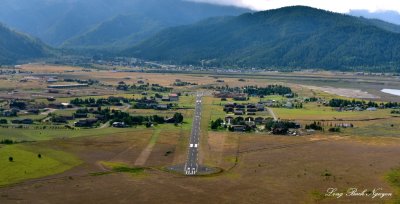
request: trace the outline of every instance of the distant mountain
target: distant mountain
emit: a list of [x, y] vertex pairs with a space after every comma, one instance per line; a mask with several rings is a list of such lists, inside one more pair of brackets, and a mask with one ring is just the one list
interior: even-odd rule
[[371, 19], [378, 19], [391, 23], [395, 24], [400, 25], [400, 13], [399, 13], [395, 11], [381, 11], [371, 12], [367, 10], [351, 10], [349, 13], [350, 15], [359, 17], [363, 17]]
[[342, 70], [350, 69], [399, 71], [400, 59], [400, 34], [383, 29], [374, 22], [368, 20], [350, 16], [302, 6], [296, 6], [254, 13], [248, 13], [235, 17], [212, 18], [192, 25], [182, 26], [166, 29], [138, 45], [126, 50], [123, 54], [151, 60], [185, 64], [195, 64], [200, 65], [202, 62], [210, 66], [267, 67], [288, 68], [320, 68]]
[[237, 15], [248, 11], [249, 10], [226, 6], [220, 6], [202, 3], [188, 2], [184, 0], [83, 0], [2, 0], [0, 4], [0, 20], [10, 26], [36, 37], [53, 46], [60, 46], [64, 44], [67, 47], [99, 47], [124, 45], [127, 43], [133, 43], [142, 40], [144, 36], [150, 35], [166, 27], [186, 24], [195, 22], [202, 19], [213, 16], [230, 15]]
[[12, 64], [21, 61], [27, 60], [49, 56], [50, 52], [50, 48], [49, 48], [40, 41], [32, 38], [24, 34], [18, 33], [0, 24], [0, 64]]

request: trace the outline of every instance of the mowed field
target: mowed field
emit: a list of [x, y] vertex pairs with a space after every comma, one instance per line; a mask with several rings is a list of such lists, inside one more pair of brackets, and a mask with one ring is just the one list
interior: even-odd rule
[[[193, 96], [182, 96], [179, 105], [187, 109], [179, 110], [186, 117], [182, 126], [168, 124], [147, 128], [143, 127], [120, 129], [112, 128], [69, 130], [40, 129], [42, 130], [4, 128], [0, 128], [0, 139], [11, 139], [19, 141], [35, 141], [13, 145], [0, 145], [0, 203], [216, 203], [393, 203], [400, 203], [400, 141], [399, 137], [400, 119], [390, 114], [388, 110], [379, 110], [375, 112], [338, 112], [315, 103], [305, 104], [305, 109], [294, 109], [272, 108], [276, 115], [282, 119], [294, 119], [303, 125], [316, 121], [353, 123], [355, 128], [345, 129], [340, 133], [319, 132], [309, 135], [297, 137], [275, 136], [262, 132], [245, 134], [225, 131], [210, 131], [209, 121], [227, 116], [221, 109], [224, 102], [209, 96], [205, 97], [203, 103], [200, 161], [206, 165], [220, 167], [224, 171], [214, 175], [198, 177], [190, 177], [168, 172], [165, 167], [185, 163], [193, 114], [194, 100]], [[205, 85], [232, 86], [280, 84], [288, 84], [298, 93], [306, 97], [317, 96], [327, 98], [338, 97], [329, 93], [312, 91], [288, 78], [283, 80], [281, 74], [274, 74], [270, 77], [238, 75], [220, 76], [191, 74], [116, 73], [109, 71], [82, 72], [82, 68], [29, 65], [22, 69], [43, 72], [50, 72], [62, 74], [68, 71], [68, 76], [75, 76], [82, 79], [95, 78], [108, 85], [115, 85], [120, 81], [132, 84], [141, 79], [149, 83], [158, 83], [164, 86], [170, 86], [176, 79]], [[382, 188], [381, 192], [392, 193], [390, 197], [374, 198], [362, 196], [334, 198], [324, 196], [328, 188], [337, 188], [340, 193], [350, 188], [357, 188], [361, 191]], [[305, 75], [314, 79], [312, 85], [327, 80], [335, 80], [335, 76], [330, 73], [323, 73], [325, 79], [316, 80], [314, 74]], [[152, 115], [157, 111], [128, 109], [128, 113], [140, 115]], [[137, 98], [141, 96], [128, 93], [101, 94], [95, 98], [106, 97], [111, 95]], [[178, 91], [197, 91], [195, 86], [175, 87]], [[264, 100], [285, 100], [280, 96], [268, 96]], [[67, 102], [74, 97], [57, 98], [57, 102]], [[175, 110], [156, 113], [165, 116], [170, 116]], [[225, 83], [217, 83], [216, 78], [223, 79]], [[266, 112], [260, 114], [264, 117], [272, 117]], [[251, 98], [251, 102], [259, 102], [258, 98]], [[9, 162], [9, 157], [13, 157], [13, 162]], [[239, 82], [239, 77], [246, 81]]]

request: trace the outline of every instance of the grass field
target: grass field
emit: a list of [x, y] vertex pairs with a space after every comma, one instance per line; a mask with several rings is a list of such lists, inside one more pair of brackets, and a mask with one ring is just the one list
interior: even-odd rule
[[110, 128], [96, 129], [79, 129], [75, 130], [63, 129], [58, 130], [56, 129], [47, 129], [43, 130], [27, 129], [5, 128], [0, 128], [0, 139], [11, 139], [15, 141], [38, 141], [58, 139], [78, 137], [89, 136], [99, 136], [119, 133], [128, 132], [136, 132], [141, 130], [146, 127], [139, 126], [135, 128], [126, 128], [122, 129], [114, 128], [108, 127]]
[[[23, 145], [13, 145], [9, 146], [0, 146], [0, 185], [15, 183], [28, 179], [36, 178], [61, 173], [75, 166], [79, 165], [81, 161], [72, 155], [64, 152], [45, 148], [37, 148], [32, 145], [27, 146]], [[9, 162], [9, 157], [13, 157], [13, 162]], [[38, 158], [38, 154], [41, 154], [42, 158]]]

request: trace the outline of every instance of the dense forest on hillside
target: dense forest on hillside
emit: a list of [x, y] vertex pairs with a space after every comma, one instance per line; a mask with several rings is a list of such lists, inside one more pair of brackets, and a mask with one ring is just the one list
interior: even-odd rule
[[155, 36], [124, 52], [125, 55], [172, 63], [189, 64], [195, 64], [199, 65], [203, 63], [209, 66], [263, 67], [278, 68], [286, 67], [299, 68], [323, 68], [339, 70], [372, 70], [399, 71], [400, 61], [400, 34], [384, 29], [382, 24], [364, 19], [307, 7], [298, 6], [253, 13], [248, 13], [235, 17], [228, 17], [212, 18], [193, 25], [170, 28], [162, 31]]
[[8, 28], [1, 24], [0, 25], [0, 64], [12, 64], [18, 62], [16, 61], [34, 59], [49, 56], [50, 49], [41, 42], [28, 36], [14, 31]]

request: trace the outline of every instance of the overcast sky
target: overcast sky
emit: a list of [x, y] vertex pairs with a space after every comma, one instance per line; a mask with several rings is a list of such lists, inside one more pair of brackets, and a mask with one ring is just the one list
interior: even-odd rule
[[323, 9], [337, 12], [346, 13], [352, 10], [360, 10], [358, 9], [368, 10], [372, 12], [388, 10], [394, 10], [400, 13], [400, 0], [191, 0], [193, 1], [213, 3], [227, 5], [233, 5], [243, 7], [250, 8], [254, 10], [264, 10], [278, 8], [286, 6], [301, 5], [309, 6]]

